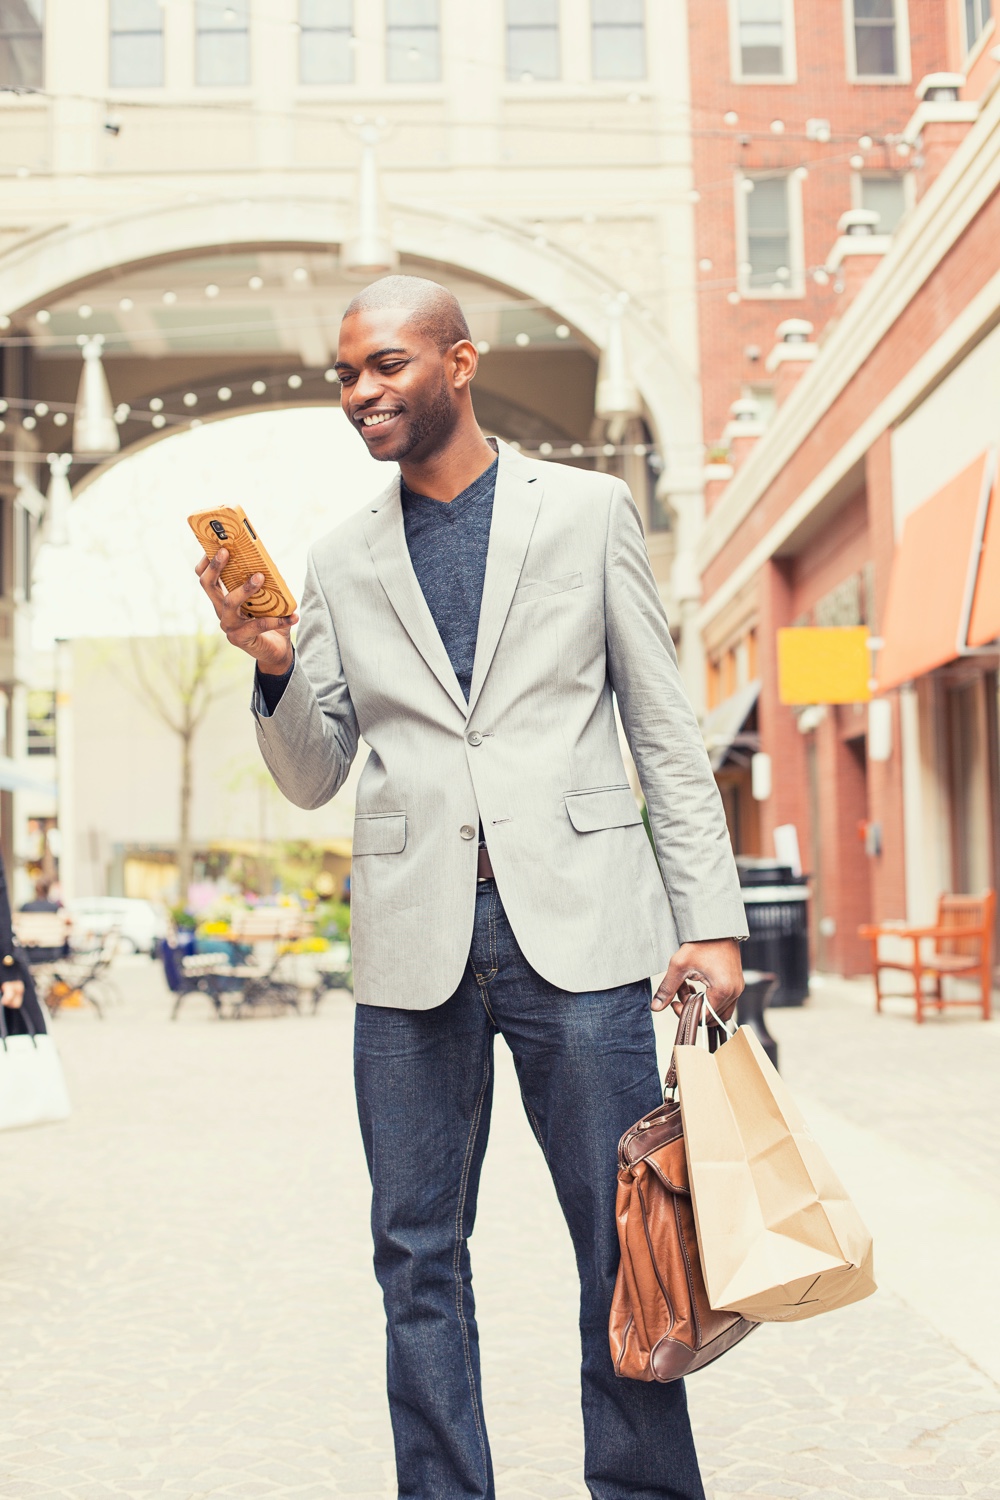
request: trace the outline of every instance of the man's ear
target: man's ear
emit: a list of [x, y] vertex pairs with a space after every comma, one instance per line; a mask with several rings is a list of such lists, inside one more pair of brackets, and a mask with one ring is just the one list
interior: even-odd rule
[[469, 340], [461, 340], [449, 348], [448, 355], [451, 365], [451, 376], [454, 387], [459, 390], [469, 384], [474, 377], [478, 368], [479, 354], [474, 344]]

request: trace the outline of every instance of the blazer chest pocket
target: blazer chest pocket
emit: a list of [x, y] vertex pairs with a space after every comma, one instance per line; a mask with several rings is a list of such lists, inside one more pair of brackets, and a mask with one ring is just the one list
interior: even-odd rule
[[406, 843], [406, 814], [401, 813], [360, 814], [355, 817], [352, 853], [353, 857], [380, 854], [396, 854], [402, 852]]
[[565, 803], [570, 820], [577, 832], [586, 833], [610, 828], [631, 826], [642, 822], [641, 813], [628, 784], [565, 793]]
[[583, 583], [583, 575], [579, 572], [572, 572], [551, 580], [538, 580], [528, 581], [520, 585], [515, 591], [512, 602], [512, 606], [542, 598], [548, 597], [581, 587]]

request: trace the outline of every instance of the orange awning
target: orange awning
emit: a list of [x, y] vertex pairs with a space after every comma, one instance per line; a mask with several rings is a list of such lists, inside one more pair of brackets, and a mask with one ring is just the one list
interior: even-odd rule
[[970, 622], [968, 644], [973, 647], [982, 647], [1000, 638], [1000, 497], [1000, 478], [994, 484], [986, 525], [975, 596]]
[[984, 453], [906, 518], [893, 561], [878, 664], [878, 688], [882, 692], [927, 673], [957, 658], [962, 652], [970, 583], [975, 584], [975, 571], [985, 485], [992, 476], [992, 453]]

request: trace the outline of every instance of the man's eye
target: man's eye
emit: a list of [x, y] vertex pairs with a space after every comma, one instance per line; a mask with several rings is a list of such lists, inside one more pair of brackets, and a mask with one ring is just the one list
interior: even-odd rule
[[404, 362], [400, 361], [396, 361], [379, 366], [381, 373], [390, 374], [394, 373], [404, 367]]

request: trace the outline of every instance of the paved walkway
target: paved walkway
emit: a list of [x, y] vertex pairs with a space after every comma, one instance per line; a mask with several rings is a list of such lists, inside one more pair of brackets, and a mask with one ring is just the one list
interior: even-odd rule
[[[123, 961], [117, 977], [126, 996], [102, 1025], [84, 1013], [63, 1015], [56, 1028], [77, 1110], [69, 1124], [0, 1135], [0, 1496], [7, 1500], [146, 1498], [391, 1496], [395, 1493], [382, 1381], [382, 1317], [367, 1250], [365, 1177], [350, 1083], [351, 1003], [331, 995], [319, 1016], [218, 1024], [194, 1006], [172, 1027], [157, 970], [140, 959]], [[809, 1009], [774, 1014], [783, 1068], [876, 1232], [883, 1291], [866, 1303], [812, 1323], [764, 1329], [688, 1386], [710, 1494], [728, 1497], [1000, 1497], [1000, 1359], [996, 1259], [978, 1250], [1000, 1227], [1000, 1135], [994, 1094], [1000, 1070], [1000, 1028], [962, 1019], [918, 1028], [902, 1018], [873, 1019], [863, 989], [822, 983]], [[474, 1248], [488, 1406], [501, 1500], [586, 1495], [581, 1485], [573, 1269], [567, 1237], [503, 1056]], [[942, 1309], [939, 1293], [958, 1265], [962, 1287]], [[932, 1243], [924, 1258], [906, 1251], [921, 1228]], [[976, 1276], [964, 1274], [967, 1240], [975, 1250]]]

